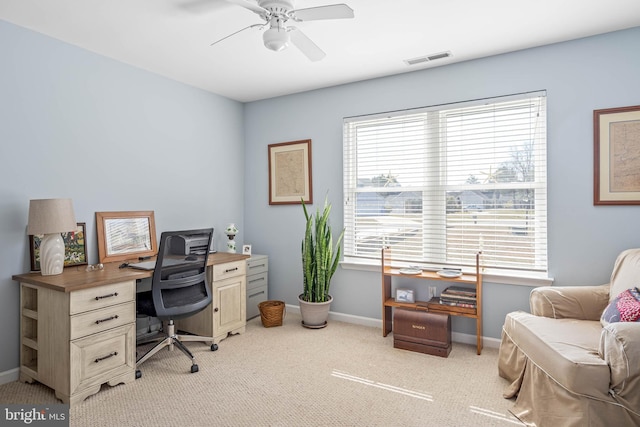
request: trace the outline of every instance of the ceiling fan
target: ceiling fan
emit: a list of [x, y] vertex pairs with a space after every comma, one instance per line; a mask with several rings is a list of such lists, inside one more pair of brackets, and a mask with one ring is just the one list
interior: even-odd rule
[[247, 0], [225, 0], [228, 2], [236, 4], [254, 12], [265, 21], [264, 23], [251, 25], [229, 35], [212, 43], [211, 46], [248, 29], [257, 28], [261, 30], [268, 28], [263, 35], [264, 46], [273, 51], [280, 51], [288, 47], [291, 42], [306, 56], [312, 61], [320, 61], [326, 54], [320, 48], [299, 29], [295, 26], [287, 25], [288, 21], [302, 22], [307, 21], [330, 19], [345, 19], [354, 17], [353, 10], [345, 4], [336, 4], [298, 9], [294, 9], [295, 0], [257, 0], [257, 3]]

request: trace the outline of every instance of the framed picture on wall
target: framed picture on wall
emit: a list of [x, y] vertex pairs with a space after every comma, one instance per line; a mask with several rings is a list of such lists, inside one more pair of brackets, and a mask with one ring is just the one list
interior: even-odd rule
[[[87, 265], [86, 242], [86, 223], [77, 223], [77, 227], [75, 231], [61, 233], [65, 247], [65, 254], [64, 267], [72, 266]], [[40, 271], [40, 246], [43, 235], [29, 235], [31, 271]]]
[[640, 106], [625, 107], [595, 110], [593, 114], [594, 126], [594, 205], [640, 205], [640, 147]]
[[311, 139], [273, 144], [268, 145], [269, 167], [269, 205], [290, 204], [300, 204], [302, 199], [307, 204], [312, 204], [312, 173], [311, 150]]

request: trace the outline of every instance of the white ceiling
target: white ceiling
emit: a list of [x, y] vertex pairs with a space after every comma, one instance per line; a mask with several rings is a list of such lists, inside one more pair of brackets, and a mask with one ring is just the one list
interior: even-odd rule
[[[431, 0], [297, 0], [296, 7], [301, 8], [344, 2], [354, 10], [355, 19], [310, 21], [295, 24], [327, 54], [320, 62], [311, 62], [294, 46], [278, 53], [268, 50], [262, 45], [262, 32], [256, 29], [245, 31], [211, 47], [212, 42], [250, 25], [263, 22], [254, 12], [223, 0], [0, 0], [0, 19], [22, 26], [131, 65], [236, 100], [245, 102], [453, 63], [633, 27], [640, 26], [640, 0]], [[451, 51], [451, 58], [409, 66], [403, 60], [444, 52]]]

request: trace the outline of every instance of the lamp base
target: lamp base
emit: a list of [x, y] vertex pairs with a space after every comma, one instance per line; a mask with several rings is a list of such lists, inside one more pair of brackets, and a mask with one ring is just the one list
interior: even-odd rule
[[40, 246], [40, 267], [42, 276], [61, 274], [64, 266], [65, 250], [63, 238], [60, 233], [56, 233], [52, 234], [46, 234], [41, 241]]

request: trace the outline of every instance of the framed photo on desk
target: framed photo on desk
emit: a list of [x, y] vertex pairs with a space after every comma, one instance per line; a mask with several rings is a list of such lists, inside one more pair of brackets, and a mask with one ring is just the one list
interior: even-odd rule
[[96, 212], [96, 217], [99, 259], [101, 263], [129, 260], [139, 257], [148, 257], [157, 255], [157, 241], [154, 215], [154, 211], [121, 211], [117, 212]]

